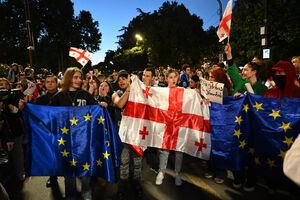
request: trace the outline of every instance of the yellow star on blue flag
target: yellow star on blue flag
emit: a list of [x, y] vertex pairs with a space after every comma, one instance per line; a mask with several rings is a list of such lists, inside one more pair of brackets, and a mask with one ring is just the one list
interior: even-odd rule
[[236, 119], [235, 122], [236, 122], [240, 125], [241, 122], [245, 120], [242, 119], [242, 116], [238, 117], [236, 115]]
[[243, 104], [243, 108], [242, 111], [245, 111], [247, 114], [247, 111], [251, 108], [249, 108], [248, 104]]
[[276, 111], [272, 109], [272, 113], [268, 115], [274, 117], [274, 119], [275, 121], [277, 117], [281, 117], [280, 113], [279, 115], [280, 110]]
[[[60, 106], [53, 107], [49, 106], [43, 106], [31, 104], [27, 104], [24, 109], [24, 123], [29, 140], [27, 148], [28, 152], [27, 156], [29, 165], [28, 171], [28, 175], [33, 176], [56, 176], [77, 177], [90, 176], [103, 177], [109, 182], [115, 182], [116, 173], [115, 168], [119, 167], [121, 152], [123, 145], [107, 110], [98, 105], [66, 107]], [[99, 119], [105, 126], [99, 124]]]
[[240, 128], [239, 130], [234, 130], [234, 134], [233, 135], [237, 136], [239, 138], [242, 133], [240, 132]]
[[86, 116], [84, 116], [85, 120], [85, 121], [89, 121], [87, 120], [91, 121], [91, 116], [92, 118], [91, 114], [90, 116], [88, 112]]
[[64, 126], [65, 127], [61, 129], [63, 135], [64, 134], [68, 134], [69, 129], [68, 129]]
[[83, 170], [89, 170], [90, 166], [86, 161], [86, 164], [82, 165], [83, 166]]
[[65, 146], [65, 144], [66, 140], [63, 140], [62, 136], [60, 140], [56, 140], [60, 143], [58, 144], [61, 145]]
[[108, 161], [110, 154], [107, 153], [107, 150], [104, 154], [103, 152], [104, 159], [107, 159]]
[[265, 110], [262, 108], [263, 103], [259, 104], [256, 102], [255, 101], [256, 104], [252, 106], [254, 107], [258, 110], [257, 111], [261, 110]]
[[75, 161], [73, 157], [72, 161], [69, 161], [70, 165], [72, 166], [76, 166], [76, 163], [79, 161]]
[[289, 137], [291, 138], [285, 136], [285, 140], [282, 142], [285, 143], [289, 146], [288, 147], [293, 143], [293, 137]]
[[102, 166], [102, 162], [103, 163], [100, 159], [98, 160], [97, 161], [97, 166]]
[[287, 132], [288, 129], [292, 129], [290, 126], [290, 124], [291, 122], [284, 124], [286, 123], [282, 122], [282, 126], [278, 128], [280, 128], [284, 130], [284, 132]]
[[99, 120], [98, 124], [104, 124], [104, 120], [105, 120], [101, 115], [100, 118], [97, 118], [98, 122]]
[[79, 121], [75, 119], [75, 118], [74, 116], [72, 120], [70, 120], [71, 124], [71, 127], [73, 125], [77, 125], [77, 121]]
[[67, 150], [65, 148], [63, 152], [61, 152], [61, 153], [63, 157], [68, 157], [69, 152], [65, 151]]

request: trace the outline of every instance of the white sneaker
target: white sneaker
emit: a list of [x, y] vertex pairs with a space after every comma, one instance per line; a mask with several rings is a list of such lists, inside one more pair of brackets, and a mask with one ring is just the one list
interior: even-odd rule
[[175, 185], [177, 186], [181, 186], [182, 185], [182, 181], [181, 178], [180, 173], [176, 173], [175, 176]]
[[164, 177], [164, 173], [160, 171], [156, 177], [156, 185], [161, 185], [163, 181]]

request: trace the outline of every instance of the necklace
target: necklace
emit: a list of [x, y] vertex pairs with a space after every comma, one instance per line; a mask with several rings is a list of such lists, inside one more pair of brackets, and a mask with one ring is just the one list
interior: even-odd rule
[[69, 91], [67, 92], [70, 102], [71, 100], [72, 106], [75, 106], [75, 101], [77, 97], [78, 93], [78, 90], [77, 90], [73, 99], [72, 98]]

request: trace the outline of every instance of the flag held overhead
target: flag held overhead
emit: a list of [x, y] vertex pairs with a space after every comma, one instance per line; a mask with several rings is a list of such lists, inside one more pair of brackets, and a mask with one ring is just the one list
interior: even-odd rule
[[219, 26], [218, 31], [217, 29], [217, 34], [219, 38], [219, 42], [223, 41], [226, 38], [230, 36], [231, 19], [232, 17], [232, 0], [230, 0], [228, 3]]
[[74, 57], [78, 63], [79, 62], [83, 67], [86, 65], [93, 55], [93, 54], [89, 52], [86, 50], [79, 49], [77, 48], [71, 47], [69, 52], [69, 56], [72, 57]]

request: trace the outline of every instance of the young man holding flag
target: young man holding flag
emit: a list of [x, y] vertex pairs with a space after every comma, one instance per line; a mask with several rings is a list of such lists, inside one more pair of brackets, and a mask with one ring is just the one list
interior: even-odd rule
[[[117, 199], [120, 200], [125, 199], [128, 192], [127, 185], [128, 187], [129, 180], [130, 168], [133, 168], [133, 174], [134, 186], [136, 190], [136, 194], [137, 199], [142, 199], [143, 193], [140, 181], [141, 181], [142, 157], [139, 157], [129, 145], [123, 142], [123, 149], [121, 154], [120, 175], [120, 181], [118, 186], [118, 190]], [[129, 97], [130, 91], [130, 76], [128, 72], [122, 69], [118, 74], [118, 79], [117, 77], [118, 84], [121, 90], [116, 91], [112, 96], [112, 100], [116, 107], [115, 115], [114, 120], [115, 118], [115, 124], [118, 130], [121, 122], [123, 112], [125, 108]], [[130, 163], [134, 163], [132, 167], [130, 167]]]
[[[62, 90], [55, 95], [51, 100], [50, 105], [53, 106], [77, 106], [96, 105], [97, 101], [86, 91], [81, 90], [82, 80], [82, 71], [78, 68], [72, 67], [67, 69], [62, 80]], [[76, 199], [76, 177], [65, 177], [65, 191], [67, 200], [71, 200]], [[91, 187], [91, 177], [85, 176], [82, 179], [82, 196], [84, 200], [92, 200]]]

